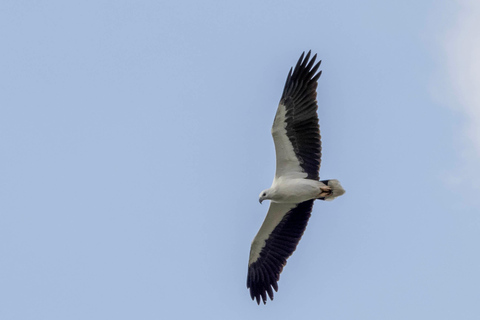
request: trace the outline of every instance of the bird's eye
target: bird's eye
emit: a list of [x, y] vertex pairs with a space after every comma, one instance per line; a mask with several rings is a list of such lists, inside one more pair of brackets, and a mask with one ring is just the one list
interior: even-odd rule
[[264, 192], [262, 196], [266, 196], [266, 192], [265, 194]]

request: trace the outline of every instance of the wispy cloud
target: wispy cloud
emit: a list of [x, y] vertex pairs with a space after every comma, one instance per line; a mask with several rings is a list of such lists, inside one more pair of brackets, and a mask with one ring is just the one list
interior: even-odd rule
[[480, 190], [480, 63], [480, 0], [457, 0], [459, 10], [452, 17], [450, 21], [450, 27], [442, 39], [442, 45], [445, 55], [447, 81], [445, 88], [449, 88], [442, 95], [447, 100], [450, 107], [465, 115], [464, 125], [462, 129], [462, 141], [461, 156], [462, 168], [455, 172], [455, 178], [451, 180], [471, 189]]
[[451, 81], [451, 85], [455, 92], [458, 104], [457, 107], [468, 116], [468, 121], [466, 130], [467, 138], [471, 140], [472, 146], [476, 149], [476, 153], [480, 156], [480, 17], [480, 2], [476, 0], [459, 0], [458, 2], [461, 6], [453, 28], [448, 31], [444, 43], [447, 56], [447, 63], [449, 78]]

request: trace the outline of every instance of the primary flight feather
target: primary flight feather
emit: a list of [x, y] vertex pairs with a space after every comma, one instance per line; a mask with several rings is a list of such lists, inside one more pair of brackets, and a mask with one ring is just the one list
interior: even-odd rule
[[247, 286], [250, 290], [251, 298], [259, 303], [267, 301], [267, 294], [273, 301], [273, 290], [277, 291], [279, 276], [286, 263], [287, 258], [294, 252], [305, 230], [312, 211], [313, 204], [316, 199], [325, 200], [331, 200], [345, 193], [338, 180], [325, 180], [319, 181], [319, 172], [321, 156], [321, 142], [317, 111], [316, 90], [321, 71], [317, 72], [320, 66], [321, 61], [315, 64], [316, 54], [310, 59], [311, 51], [306, 54], [302, 54], [295, 67], [290, 69], [275, 117], [271, 132], [274, 140], [276, 155], [276, 173], [271, 187], [261, 192], [259, 198], [260, 204], [264, 200], [272, 200], [266, 217], [260, 229], [252, 242], [248, 267]]

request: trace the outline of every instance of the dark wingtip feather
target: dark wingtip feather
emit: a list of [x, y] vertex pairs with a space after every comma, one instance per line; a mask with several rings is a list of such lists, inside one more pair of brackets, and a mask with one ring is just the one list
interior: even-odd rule
[[311, 53], [311, 49], [305, 56], [305, 52], [302, 53], [294, 68], [291, 68], [288, 75], [285, 83], [284, 90], [282, 96], [282, 100], [284, 100], [289, 96], [301, 95], [304, 91], [311, 87], [316, 86], [317, 72], [321, 64], [322, 60], [320, 60], [315, 64], [317, 58], [317, 54], [314, 54], [310, 60]]
[[311, 54], [311, 50], [309, 51], [308, 51], [307, 55], [306, 55], [304, 60], [302, 64], [303, 66], [309, 59]]
[[303, 52], [300, 57], [294, 69], [294, 73], [293, 71], [294, 74], [297, 73], [302, 64], [305, 53], [306, 52]]

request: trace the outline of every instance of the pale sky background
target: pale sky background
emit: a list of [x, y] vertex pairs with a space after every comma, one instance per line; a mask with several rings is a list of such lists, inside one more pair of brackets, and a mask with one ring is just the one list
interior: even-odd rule
[[[480, 21], [479, 1], [98, 1], [3, 1], [0, 5], [0, 320], [143, 319], [479, 319], [480, 315]], [[289, 68], [310, 48], [323, 60], [318, 92], [319, 114], [323, 143], [321, 178], [339, 178], [348, 193], [332, 202], [318, 202], [301, 243], [282, 273], [276, 299], [258, 307], [251, 299], [246, 287], [247, 262], [251, 242], [269, 207], [258, 203], [258, 193], [271, 185], [276, 164], [270, 128]]]

